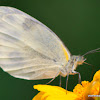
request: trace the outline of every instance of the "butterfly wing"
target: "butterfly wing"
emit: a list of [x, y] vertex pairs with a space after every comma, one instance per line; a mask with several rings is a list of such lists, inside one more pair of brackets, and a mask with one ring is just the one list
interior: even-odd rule
[[59, 69], [67, 63], [70, 58], [70, 53], [66, 47], [65, 49], [65, 47], [61, 41], [55, 34], [55, 33], [48, 28], [40, 22], [34, 18], [21, 11], [11, 7], [0, 7], [0, 65], [3, 70], [7, 72], [11, 75], [15, 77], [32, 80], [39, 79], [43, 79], [52, 78], [60, 71]]

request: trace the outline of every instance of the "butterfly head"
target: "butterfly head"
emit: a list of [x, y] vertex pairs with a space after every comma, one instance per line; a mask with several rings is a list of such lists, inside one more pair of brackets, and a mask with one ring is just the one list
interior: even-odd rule
[[77, 56], [75, 60], [76, 60], [77, 64], [79, 65], [83, 64], [86, 59], [87, 58], [85, 58], [82, 56]]
[[86, 59], [82, 56], [75, 56], [73, 55], [70, 61], [70, 64], [71, 68], [70, 66], [71, 70], [69, 70], [69, 72], [74, 71], [77, 67], [78, 65], [82, 65]]

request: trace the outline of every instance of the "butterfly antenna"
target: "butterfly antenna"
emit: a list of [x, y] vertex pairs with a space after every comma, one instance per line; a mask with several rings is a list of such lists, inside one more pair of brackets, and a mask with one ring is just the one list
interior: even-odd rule
[[100, 48], [99, 48], [89, 51], [82, 55], [83, 56], [93, 53], [97, 52], [100, 52], [99, 49], [100, 51]]
[[92, 73], [90, 78], [90, 82], [92, 80], [93, 72], [94, 72], [94, 68], [95, 66], [86, 62], [83, 62], [86, 64], [90, 66], [92, 66]]

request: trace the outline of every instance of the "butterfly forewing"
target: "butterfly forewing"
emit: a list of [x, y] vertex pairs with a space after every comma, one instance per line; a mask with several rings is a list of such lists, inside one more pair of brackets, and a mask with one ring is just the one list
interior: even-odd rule
[[59, 71], [60, 73], [60, 67], [64, 66], [68, 61], [69, 58], [70, 60], [70, 53], [66, 47], [65, 49], [65, 47], [61, 41], [55, 34], [54, 32], [53, 32], [48, 28], [40, 22], [34, 18], [33, 18], [25, 13], [14, 8], [8, 7], [0, 7], [0, 65], [2, 69], [12, 75], [12, 76], [20, 78], [33, 80], [38, 79], [42, 79], [53, 78]]

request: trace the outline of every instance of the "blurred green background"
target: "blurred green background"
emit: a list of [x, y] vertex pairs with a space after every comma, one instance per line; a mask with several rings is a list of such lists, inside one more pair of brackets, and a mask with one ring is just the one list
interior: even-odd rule
[[[64, 43], [73, 55], [81, 55], [85, 53], [90, 50], [95, 49], [100, 47], [100, 0], [0, 0], [0, 6], [11, 6], [19, 9], [29, 14], [37, 19], [46, 25], [56, 33]], [[50, 80], [41, 80], [31, 81], [20, 79], [15, 78], [6, 73], [1, 69], [0, 70], [0, 100], [32, 100], [32, 99], [38, 92], [38, 91], [33, 89], [33, 85], [38, 84], [44, 84], [48, 82]], [[85, 61], [95, 66], [93, 71], [92, 67], [84, 64], [80, 66], [78, 66], [77, 71], [81, 73], [82, 79], [83, 80], [91, 80], [91, 76], [93, 76], [92, 72], [94, 73], [98, 70], [100, 69], [100, 53], [94, 53], [96, 54], [86, 55], [87, 61]], [[68, 90], [72, 90], [74, 87], [78, 82], [78, 75], [74, 75], [69, 77]], [[50, 84], [55, 85], [59, 85], [59, 77], [58, 77]], [[66, 78], [62, 78], [62, 87], [65, 88], [66, 80]]]

